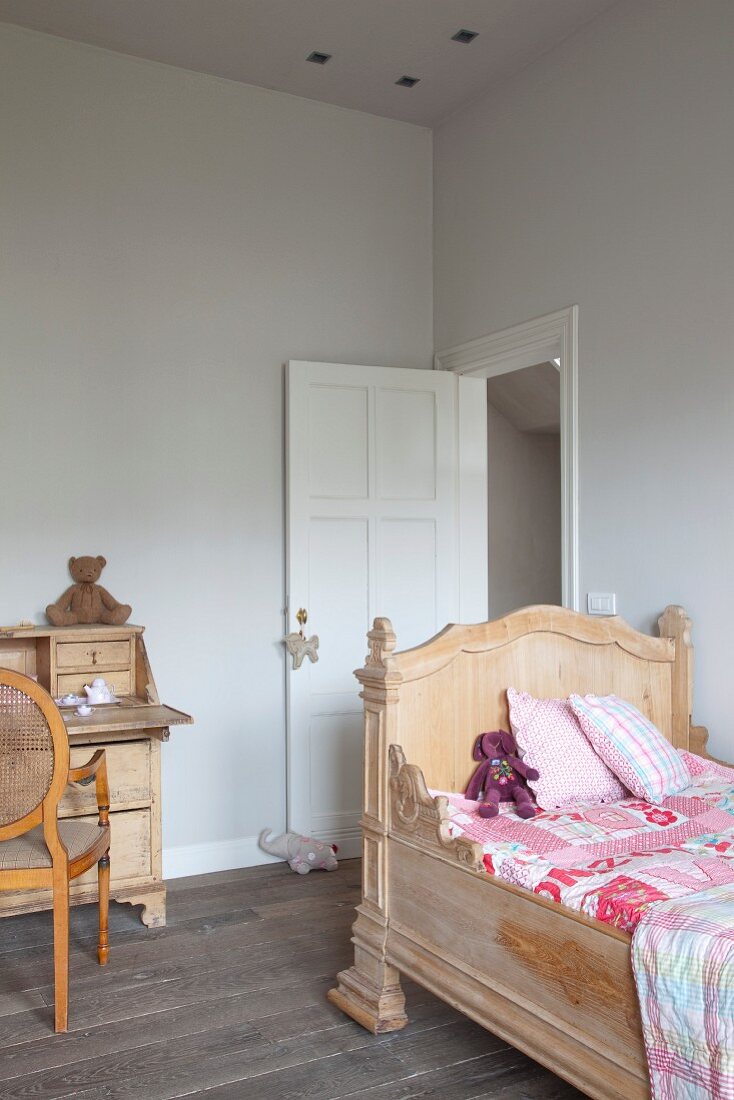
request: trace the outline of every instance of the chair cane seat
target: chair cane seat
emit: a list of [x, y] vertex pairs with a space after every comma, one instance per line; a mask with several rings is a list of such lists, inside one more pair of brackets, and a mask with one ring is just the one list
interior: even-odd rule
[[[44, 839], [43, 826], [40, 825], [13, 839], [0, 842], [0, 870], [48, 868], [52, 867], [52, 860]], [[70, 863], [87, 853], [99, 842], [101, 832], [105, 832], [109, 841], [109, 827], [102, 828], [98, 824], [80, 820], [58, 820], [58, 834], [67, 850]]]

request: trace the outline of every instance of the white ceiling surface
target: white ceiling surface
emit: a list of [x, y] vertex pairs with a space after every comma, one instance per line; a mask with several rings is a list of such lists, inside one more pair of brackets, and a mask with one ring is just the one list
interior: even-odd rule
[[[492, 85], [512, 75], [608, 7], [615, 0], [0, 0], [0, 20], [119, 52], [417, 124], [431, 126]], [[451, 36], [462, 27], [480, 34], [468, 46], [451, 41]], [[313, 49], [334, 55], [324, 67], [304, 60]], [[420, 83], [410, 90], [394, 84], [403, 75], [420, 77]]]

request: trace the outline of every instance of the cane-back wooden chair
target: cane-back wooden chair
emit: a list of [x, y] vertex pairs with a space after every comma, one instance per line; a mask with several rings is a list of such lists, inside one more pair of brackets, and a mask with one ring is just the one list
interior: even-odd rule
[[[68, 1027], [69, 937], [69, 882], [97, 863], [99, 887], [99, 923], [98, 962], [104, 966], [109, 956], [108, 923], [110, 862], [109, 793], [104, 750], [97, 751], [83, 767], [71, 768], [68, 736], [61, 713], [49, 694], [33, 680], [12, 670], [0, 669], [0, 889], [52, 888], [53, 898], [55, 1006], [55, 1031], [64, 1033]], [[99, 819], [97, 824], [78, 819], [58, 820], [58, 806], [68, 782], [90, 782], [95, 777]]]

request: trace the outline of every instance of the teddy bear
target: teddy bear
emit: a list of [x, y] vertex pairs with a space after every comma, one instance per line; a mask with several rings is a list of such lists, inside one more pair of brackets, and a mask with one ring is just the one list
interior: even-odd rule
[[46, 614], [50, 623], [55, 626], [98, 623], [114, 625], [120, 625], [126, 622], [132, 613], [131, 606], [118, 603], [106, 589], [96, 583], [107, 560], [102, 556], [83, 556], [69, 558], [69, 569], [75, 583], [67, 589], [59, 599], [46, 607]]
[[479, 815], [486, 818], [498, 815], [500, 801], [514, 801], [517, 814], [524, 819], [533, 817], [536, 811], [526, 780], [536, 780], [540, 777], [537, 770], [526, 765], [517, 755], [518, 751], [514, 737], [504, 730], [482, 733], [476, 738], [472, 754], [474, 759], [481, 762], [469, 781], [465, 794], [467, 799], [478, 801], [483, 794], [484, 800], [478, 809]]

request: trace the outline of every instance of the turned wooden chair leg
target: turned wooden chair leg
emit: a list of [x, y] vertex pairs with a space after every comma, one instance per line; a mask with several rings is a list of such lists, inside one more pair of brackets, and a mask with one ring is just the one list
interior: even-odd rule
[[69, 964], [69, 883], [65, 867], [63, 880], [55, 876], [53, 891], [54, 961], [55, 1002], [55, 1032], [64, 1032], [68, 1031]]
[[109, 851], [98, 862], [99, 915], [98, 961], [102, 967], [107, 963], [109, 955], [108, 923], [109, 903], [110, 861]]

